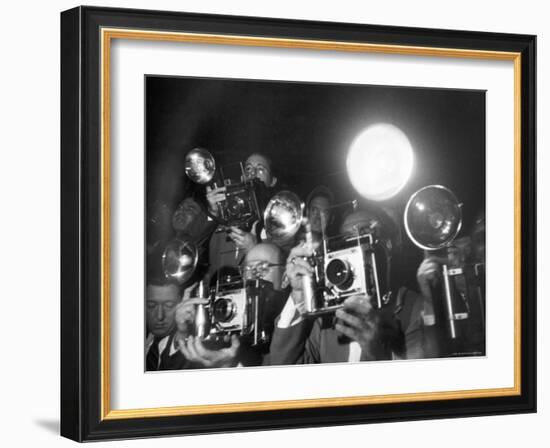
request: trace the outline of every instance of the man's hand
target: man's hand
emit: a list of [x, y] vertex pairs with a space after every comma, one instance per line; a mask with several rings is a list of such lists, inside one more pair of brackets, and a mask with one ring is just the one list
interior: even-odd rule
[[231, 338], [231, 346], [217, 350], [212, 350], [205, 348], [201, 339], [191, 336], [184, 340], [180, 340], [179, 349], [188, 361], [201, 365], [208, 368], [231, 367], [235, 366], [237, 362], [237, 354], [240, 344], [238, 337], [234, 334]]
[[309, 260], [313, 253], [310, 247], [305, 243], [301, 243], [290, 251], [287, 261], [285, 273], [285, 279], [289, 282], [292, 289], [292, 298], [298, 307], [302, 301], [303, 277], [313, 275], [313, 268]]
[[231, 226], [228, 234], [229, 236], [235, 244], [237, 248], [242, 249], [246, 252], [252, 249], [257, 243], [257, 239], [252, 233], [243, 231], [237, 227]]
[[428, 257], [423, 260], [417, 271], [417, 279], [420, 291], [423, 296], [429, 298], [431, 297], [431, 286], [437, 284], [440, 279], [441, 264], [447, 260], [436, 257]]
[[177, 331], [176, 340], [184, 339], [193, 333], [195, 318], [196, 305], [201, 304], [207, 304], [209, 300], [202, 298], [194, 298], [185, 300], [176, 306], [175, 317]]
[[191, 295], [193, 292], [197, 287], [199, 283], [200, 282], [194, 282], [194, 283], [184, 289], [183, 295], [182, 298], [182, 303], [179, 305], [183, 305], [186, 302], [191, 299]]
[[224, 201], [226, 197], [225, 195], [226, 187], [213, 188], [207, 185], [206, 190], [207, 193], [206, 196], [208, 204], [209, 213], [214, 216], [219, 217], [219, 208], [218, 204]]
[[338, 332], [359, 343], [362, 348], [362, 360], [373, 360], [383, 358], [381, 354], [383, 350], [383, 341], [380, 340], [380, 318], [378, 314], [371, 304], [367, 296], [363, 295], [355, 295], [345, 300], [342, 308], [336, 311], [336, 321], [335, 328]]

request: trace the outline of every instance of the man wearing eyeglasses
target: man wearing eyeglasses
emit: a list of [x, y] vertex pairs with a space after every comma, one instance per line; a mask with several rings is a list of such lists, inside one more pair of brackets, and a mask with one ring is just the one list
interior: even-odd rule
[[[289, 292], [282, 291], [282, 279], [284, 271], [284, 256], [280, 248], [273, 244], [267, 243], [261, 243], [254, 246], [246, 255], [241, 271], [244, 280], [250, 284], [261, 282], [261, 289], [262, 313], [260, 317], [263, 329], [268, 337], [273, 329], [275, 319], [280, 313]], [[267, 346], [251, 347], [247, 340], [240, 341], [236, 336], [232, 337], [229, 346], [215, 350], [209, 349], [200, 338], [191, 336], [180, 339], [180, 351], [193, 366], [214, 367], [248, 366], [261, 365], [266, 354]], [[194, 319], [194, 304], [198, 303], [196, 298], [183, 303], [176, 312], [176, 321], [181, 328], [188, 326]], [[187, 325], [182, 321], [187, 319]]]
[[276, 245], [268, 243], [261, 243], [254, 246], [248, 253], [245, 258], [244, 264], [242, 268], [243, 276], [246, 281], [251, 281], [259, 279], [270, 283], [275, 291], [281, 291], [282, 279], [284, 271], [285, 261], [281, 250]]

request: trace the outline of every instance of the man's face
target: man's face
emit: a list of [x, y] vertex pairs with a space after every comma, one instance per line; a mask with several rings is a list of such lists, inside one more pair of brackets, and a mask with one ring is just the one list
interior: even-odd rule
[[267, 187], [272, 186], [273, 178], [271, 170], [271, 166], [266, 158], [258, 154], [252, 154], [246, 161], [244, 167], [246, 178], [250, 180], [256, 178], [263, 182]]
[[181, 208], [184, 213], [192, 218], [200, 214], [201, 213], [201, 209], [199, 205], [193, 199], [189, 198], [188, 198], [183, 201], [182, 206]]
[[163, 337], [169, 334], [173, 329], [175, 325], [175, 313], [176, 307], [179, 301], [179, 294], [177, 285], [165, 285], [161, 286], [153, 285], [148, 285], [146, 293], [146, 306], [147, 326], [149, 331], [156, 337]]
[[199, 204], [194, 200], [190, 198], [186, 198], [178, 208], [173, 218], [173, 225], [176, 231], [185, 233], [193, 237], [197, 236], [200, 232], [204, 224], [204, 214]]
[[283, 267], [281, 262], [279, 249], [275, 246], [266, 244], [258, 244], [248, 252], [245, 260], [244, 271], [245, 280], [252, 280], [261, 279], [272, 283], [274, 290], [280, 290], [282, 281]]
[[308, 215], [313, 232], [325, 233], [327, 224], [330, 217], [330, 209], [329, 211], [330, 203], [327, 197], [321, 196], [317, 196], [312, 199], [309, 205]]

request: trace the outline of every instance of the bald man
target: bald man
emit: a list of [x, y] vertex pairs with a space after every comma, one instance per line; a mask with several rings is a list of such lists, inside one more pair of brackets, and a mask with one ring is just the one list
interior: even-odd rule
[[285, 260], [281, 249], [273, 243], [261, 243], [254, 246], [247, 254], [244, 261], [243, 271], [245, 280], [254, 280], [259, 279], [271, 283], [274, 290], [281, 291], [282, 279], [284, 272]]
[[246, 365], [254, 365], [269, 364], [269, 345], [275, 324], [275, 320], [280, 313], [288, 297], [289, 291], [282, 288], [282, 281], [285, 268], [285, 258], [281, 249], [273, 243], [260, 243], [253, 247], [246, 255], [242, 269], [245, 280], [250, 285], [259, 279], [261, 307], [261, 325], [265, 338], [266, 344], [242, 352], [242, 362]]
[[[259, 281], [260, 289], [260, 299], [262, 303], [261, 314], [261, 326], [268, 338], [272, 333], [275, 319], [280, 313], [288, 295], [281, 287], [284, 270], [284, 260], [281, 250], [276, 245], [268, 243], [261, 243], [256, 245], [247, 253], [242, 268], [244, 280], [250, 284]], [[194, 318], [194, 305], [198, 299], [190, 299], [189, 302], [184, 302], [176, 312], [176, 321], [182, 333], [180, 349], [193, 368], [199, 366], [211, 368], [216, 367], [248, 366], [261, 365], [267, 353], [268, 345], [252, 347], [249, 339], [244, 338], [240, 341], [235, 335], [231, 339], [231, 345], [217, 350], [208, 349], [201, 339], [184, 335], [185, 329], [192, 325]]]

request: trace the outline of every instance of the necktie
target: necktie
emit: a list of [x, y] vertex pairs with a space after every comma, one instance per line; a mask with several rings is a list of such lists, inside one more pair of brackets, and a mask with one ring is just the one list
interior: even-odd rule
[[160, 353], [159, 360], [158, 369], [156, 370], [173, 370], [170, 366], [170, 352], [174, 335], [172, 334], [168, 339], [168, 341], [165, 348], [161, 354]]
[[146, 361], [146, 371], [154, 371], [158, 370], [159, 364], [159, 360], [160, 356], [159, 353], [159, 349], [158, 345], [160, 340], [161, 339], [155, 338], [147, 354]]

